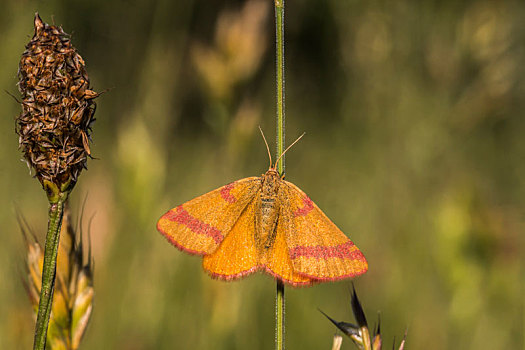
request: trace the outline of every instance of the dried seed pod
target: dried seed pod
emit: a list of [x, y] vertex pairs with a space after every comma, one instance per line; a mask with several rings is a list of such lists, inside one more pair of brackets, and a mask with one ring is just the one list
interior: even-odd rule
[[91, 126], [94, 121], [95, 104], [94, 100], [99, 94], [91, 90], [88, 76], [85, 69], [84, 61], [71, 44], [69, 35], [64, 32], [61, 27], [45, 24], [36, 13], [34, 22], [35, 32], [33, 37], [27, 45], [20, 61], [18, 73], [19, 79], [18, 87], [22, 95], [22, 112], [16, 121], [16, 131], [19, 136], [19, 145], [23, 152], [26, 160], [50, 197], [55, 196], [57, 192], [64, 192], [72, 189], [81, 171], [85, 168], [90, 152], [89, 144], [91, 132]]

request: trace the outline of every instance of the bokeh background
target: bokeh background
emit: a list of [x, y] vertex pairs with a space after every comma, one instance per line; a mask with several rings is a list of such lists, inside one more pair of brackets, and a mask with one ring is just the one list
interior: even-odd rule
[[[286, 3], [287, 142], [304, 132], [308, 133], [287, 155], [287, 179], [299, 185], [366, 254], [371, 270], [354, 283], [372, 325], [380, 310], [386, 348], [408, 328], [408, 349], [524, 349], [525, 223], [525, 3], [518, 1], [382, 1], [300, 0]], [[98, 99], [92, 151], [94, 155], [70, 199], [77, 216], [86, 197], [84, 230], [92, 216], [91, 234], [95, 264], [95, 309], [82, 349], [271, 349], [274, 345], [274, 280], [260, 274], [235, 283], [213, 281], [202, 272], [200, 259], [178, 252], [155, 231], [156, 219], [169, 208], [238, 178], [262, 174], [269, 163], [257, 126], [261, 125], [270, 141], [275, 137], [275, 69], [273, 7], [272, 0], [220, 1], [127, 1], [3, 0], [0, 15], [0, 88], [18, 97], [16, 73], [19, 59], [33, 32], [33, 16], [37, 10], [46, 22], [62, 25], [84, 58], [94, 89], [107, 92]], [[47, 200], [37, 181], [32, 179], [18, 149], [13, 120], [21, 108], [7, 93], [0, 93], [2, 112], [0, 120], [0, 228], [0, 349], [29, 349], [34, 329], [31, 308], [23, 287], [24, 244], [15, 218], [17, 206], [42, 240], [46, 226]], [[318, 312], [317, 307], [339, 320], [351, 321], [349, 281], [287, 291], [286, 338], [288, 349], [330, 349], [334, 327]], [[347, 338], [342, 348], [354, 348]]]

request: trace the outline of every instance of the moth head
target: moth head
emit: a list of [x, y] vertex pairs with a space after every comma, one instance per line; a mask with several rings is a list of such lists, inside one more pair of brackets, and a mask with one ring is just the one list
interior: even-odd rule
[[270, 167], [266, 173], [263, 175], [267, 178], [280, 178], [279, 172], [273, 167]]
[[281, 177], [277, 170], [273, 169], [275, 168], [271, 168], [263, 175], [262, 180], [262, 192], [265, 194], [271, 194], [276, 192], [279, 187], [279, 182], [280, 184]]

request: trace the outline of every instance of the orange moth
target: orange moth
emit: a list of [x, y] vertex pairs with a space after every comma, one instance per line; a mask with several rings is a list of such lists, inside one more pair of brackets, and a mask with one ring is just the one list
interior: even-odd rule
[[203, 267], [212, 277], [228, 281], [248, 275], [260, 269], [291, 286], [305, 286], [320, 282], [333, 281], [354, 277], [366, 272], [368, 268], [367, 261], [361, 252], [313, 202], [302, 190], [279, 175], [276, 167], [282, 155], [302, 137], [301, 136], [283, 152], [273, 166], [269, 149], [265, 139], [270, 159], [270, 166], [267, 172], [259, 177], [249, 177], [231, 183], [193, 199], [168, 211], [158, 221], [157, 228], [172, 244], [181, 250], [191, 254], [204, 256]]

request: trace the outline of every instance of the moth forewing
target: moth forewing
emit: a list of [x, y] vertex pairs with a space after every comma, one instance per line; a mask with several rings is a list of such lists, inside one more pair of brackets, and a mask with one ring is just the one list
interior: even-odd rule
[[283, 180], [279, 197], [287, 200], [283, 213], [294, 226], [288, 228], [286, 237], [288, 250], [295, 273], [321, 281], [332, 281], [357, 276], [367, 271], [368, 267], [365, 257], [354, 244], [319, 208], [302, 190], [292, 183]]

